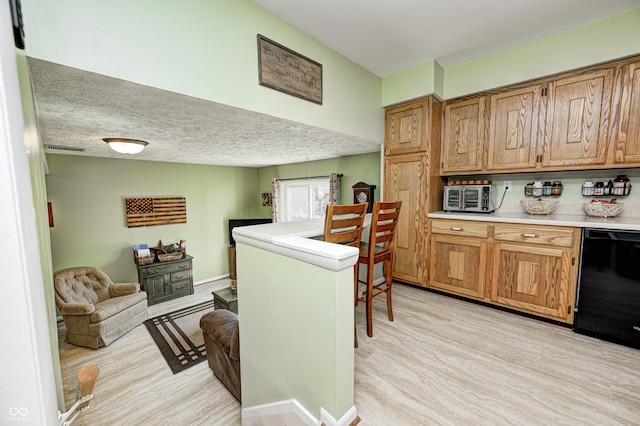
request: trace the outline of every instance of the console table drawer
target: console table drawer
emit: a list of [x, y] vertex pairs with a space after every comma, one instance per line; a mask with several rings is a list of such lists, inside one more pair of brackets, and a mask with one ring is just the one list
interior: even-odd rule
[[184, 270], [186, 271], [173, 272], [170, 274], [170, 278], [171, 282], [174, 282], [187, 279], [190, 278], [190, 270]]
[[190, 260], [182, 260], [175, 263], [171, 262], [166, 264], [153, 264], [142, 268], [142, 273], [144, 277], [174, 272], [180, 270], [190, 271]]
[[183, 281], [177, 282], [173, 282], [170, 284], [171, 288], [171, 294], [175, 295], [182, 294], [189, 294], [191, 290], [191, 283], [187, 280]]

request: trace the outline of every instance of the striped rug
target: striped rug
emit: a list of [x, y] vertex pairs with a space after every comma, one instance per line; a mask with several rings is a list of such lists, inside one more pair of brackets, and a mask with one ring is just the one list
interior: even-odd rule
[[144, 323], [150, 334], [173, 373], [176, 374], [207, 359], [202, 332], [199, 326], [200, 318], [206, 313], [214, 310], [214, 300], [203, 303], [148, 319]]

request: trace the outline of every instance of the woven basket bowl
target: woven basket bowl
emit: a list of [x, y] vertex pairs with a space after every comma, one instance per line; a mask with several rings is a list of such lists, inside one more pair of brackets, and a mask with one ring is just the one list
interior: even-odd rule
[[559, 201], [547, 200], [521, 200], [520, 202], [523, 208], [527, 213], [537, 215], [545, 215], [549, 214], [553, 212], [557, 209], [559, 205]]
[[595, 202], [583, 202], [583, 208], [588, 216], [597, 217], [615, 217], [623, 211], [624, 207], [624, 203], [618, 203], [614, 204]]

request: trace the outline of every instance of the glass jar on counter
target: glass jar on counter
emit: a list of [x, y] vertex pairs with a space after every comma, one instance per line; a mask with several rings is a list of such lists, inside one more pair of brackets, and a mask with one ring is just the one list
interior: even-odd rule
[[543, 186], [542, 182], [538, 181], [537, 181], [533, 183], [533, 188], [532, 195], [535, 196], [542, 196], [543, 194]]
[[552, 185], [551, 187], [551, 182], [547, 181], [543, 183], [543, 194], [541, 195], [547, 196], [551, 195], [551, 191]]
[[604, 195], [611, 195], [615, 192], [613, 190], [614, 186], [612, 180], [609, 180], [605, 187], [604, 191]]
[[605, 187], [604, 182], [596, 182], [594, 186], [594, 190], [593, 195], [596, 196], [603, 196]]
[[561, 181], [554, 181], [551, 190], [551, 195], [554, 196], [558, 196], [562, 194], [563, 188]]
[[594, 187], [593, 182], [589, 181], [586, 181], [582, 186], [582, 195], [585, 196], [593, 196], [594, 194]]
[[533, 194], [533, 182], [529, 182], [531, 183], [527, 183], [524, 188], [524, 195], [527, 196], [532, 196]]

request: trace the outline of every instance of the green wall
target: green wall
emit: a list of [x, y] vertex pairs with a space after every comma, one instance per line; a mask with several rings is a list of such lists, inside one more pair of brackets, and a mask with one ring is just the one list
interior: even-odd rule
[[294, 399], [319, 420], [322, 407], [336, 419], [340, 419], [354, 404], [354, 341], [353, 270], [350, 266], [337, 272], [280, 254], [239, 243], [237, 247], [238, 265], [238, 304], [240, 324], [257, 324], [261, 326], [243, 328], [240, 334], [242, 374], [242, 403], [243, 409]]
[[[187, 95], [217, 102], [382, 142], [381, 79], [249, 0], [194, 0], [184, 1], [128, 0], [96, 1], [74, 0], [30, 0], [23, 3], [28, 56]], [[257, 38], [259, 33], [323, 65], [323, 105], [317, 104], [259, 85]]]
[[[48, 199], [52, 204], [55, 226], [50, 229], [53, 266], [54, 270], [70, 267], [87, 265], [101, 267], [113, 280], [138, 282], [131, 247], [138, 242], [156, 246], [160, 238], [165, 244], [187, 239], [187, 253], [194, 256], [194, 281], [201, 281], [229, 273], [227, 219], [232, 218], [271, 217], [271, 207], [261, 207], [261, 192], [271, 192], [271, 179], [325, 175], [335, 172], [343, 173], [342, 184], [342, 203], [353, 202], [351, 186], [360, 181], [376, 185], [375, 199], [380, 200], [380, 153], [373, 153], [311, 162], [261, 168], [245, 168], [115, 159], [53, 154], [48, 154], [49, 173], [46, 177]], [[162, 196], [185, 196], [187, 203], [187, 223], [134, 228], [127, 228], [123, 199], [130, 197], [158, 197]]]
[[[348, 204], [353, 203], [352, 186], [359, 182], [376, 185], [374, 196], [374, 201], [379, 201], [381, 193], [381, 153], [377, 152], [367, 154], [348, 156], [325, 160], [266, 167], [258, 169], [258, 187], [260, 193], [272, 192], [272, 178], [300, 178], [327, 175], [333, 173], [342, 173], [341, 186], [341, 204]], [[260, 207], [260, 217], [272, 217], [272, 207]]]
[[[382, 104], [384, 106], [433, 93], [444, 100], [524, 81], [640, 53], [640, 7], [599, 20], [563, 32], [455, 66], [444, 69], [442, 77], [438, 62], [429, 61], [387, 77], [383, 79]], [[431, 84], [424, 79], [435, 79]]]
[[[194, 281], [199, 281], [229, 273], [228, 258], [228, 235], [227, 220], [232, 217], [256, 217], [260, 201], [257, 185], [257, 170], [252, 168], [227, 167], [99, 158], [48, 154], [49, 173], [46, 177], [48, 200], [52, 203], [55, 226], [51, 230], [52, 255], [54, 270], [77, 266], [96, 266], [102, 269], [115, 281], [138, 282], [131, 246], [137, 243], [145, 243], [155, 247], [160, 239], [166, 244], [187, 239], [187, 253], [193, 256]], [[124, 201], [127, 197], [158, 197], [163, 196], [185, 196], [187, 204], [187, 223], [134, 228], [127, 228]]]

